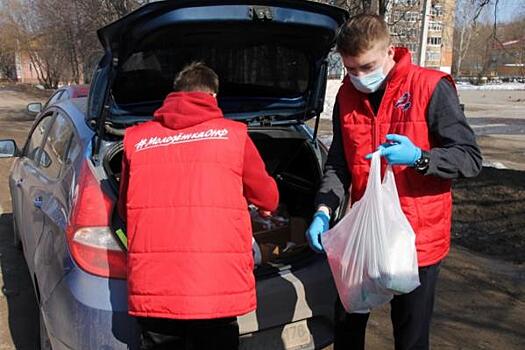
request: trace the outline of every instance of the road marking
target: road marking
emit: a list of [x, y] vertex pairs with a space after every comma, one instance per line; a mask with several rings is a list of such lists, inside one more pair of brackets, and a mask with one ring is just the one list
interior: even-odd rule
[[471, 125], [472, 128], [483, 128], [500, 127], [505, 127], [509, 125], [507, 124], [479, 124], [475, 125]]

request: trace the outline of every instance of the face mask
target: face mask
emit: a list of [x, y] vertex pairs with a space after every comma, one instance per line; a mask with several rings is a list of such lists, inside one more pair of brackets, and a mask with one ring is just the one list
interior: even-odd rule
[[379, 66], [379, 68], [372, 72], [366, 75], [359, 77], [349, 74], [351, 82], [357, 90], [366, 93], [372, 93], [378, 90], [382, 84], [386, 77], [386, 76], [383, 72], [383, 68]]

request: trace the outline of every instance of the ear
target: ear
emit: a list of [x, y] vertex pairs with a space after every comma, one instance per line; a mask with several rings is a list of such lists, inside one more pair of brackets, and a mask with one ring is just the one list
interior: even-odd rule
[[395, 49], [394, 45], [389, 45], [387, 51], [387, 55], [393, 59], [395, 54]]

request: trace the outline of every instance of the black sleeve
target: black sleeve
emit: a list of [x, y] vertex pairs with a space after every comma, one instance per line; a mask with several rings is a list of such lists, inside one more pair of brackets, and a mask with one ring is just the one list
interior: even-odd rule
[[430, 149], [430, 160], [429, 167], [425, 175], [432, 175], [448, 179], [464, 177], [474, 177], [481, 171], [482, 163], [482, 158], [480, 150], [476, 142], [475, 135], [473, 131], [468, 124], [465, 116], [460, 107], [459, 101], [456, 90], [447, 79], [442, 79], [435, 88], [428, 108], [427, 117], [427, 121], [431, 138], [440, 146]]
[[329, 149], [320, 188], [315, 201], [316, 208], [320, 205], [325, 205], [330, 208], [332, 214], [343, 201], [350, 182], [350, 175], [348, 171], [346, 159], [344, 155], [338, 106], [337, 101], [334, 106], [332, 118], [333, 130], [333, 139]]

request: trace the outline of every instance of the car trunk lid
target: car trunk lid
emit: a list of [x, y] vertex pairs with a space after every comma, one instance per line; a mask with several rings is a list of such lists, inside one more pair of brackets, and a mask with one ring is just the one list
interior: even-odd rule
[[105, 54], [96, 71], [89, 103], [87, 118], [101, 130], [105, 121], [126, 125], [151, 118], [153, 111], [160, 106], [165, 96], [171, 91], [173, 79], [183, 66], [193, 61], [203, 61], [217, 71], [220, 78], [219, 103], [226, 117], [265, 125], [303, 121], [318, 115], [322, 110], [326, 80], [326, 57], [333, 44], [337, 29], [346, 18], [347, 13], [339, 8], [312, 2], [287, 0], [277, 1], [168, 1], [149, 4], [98, 31], [99, 38], [105, 49]]

